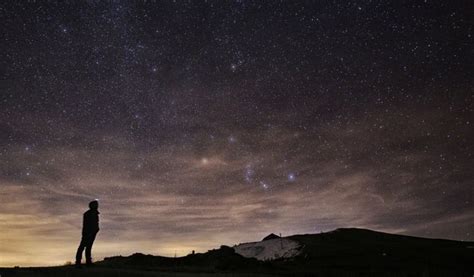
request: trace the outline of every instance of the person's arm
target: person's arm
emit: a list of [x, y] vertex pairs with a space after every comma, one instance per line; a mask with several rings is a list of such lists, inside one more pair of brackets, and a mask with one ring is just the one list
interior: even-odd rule
[[87, 231], [88, 222], [87, 221], [87, 216], [85, 212], [83, 215], [82, 233], [83, 236]]
[[97, 213], [95, 221], [95, 227], [96, 233], [99, 232], [100, 228], [99, 227], [99, 216]]

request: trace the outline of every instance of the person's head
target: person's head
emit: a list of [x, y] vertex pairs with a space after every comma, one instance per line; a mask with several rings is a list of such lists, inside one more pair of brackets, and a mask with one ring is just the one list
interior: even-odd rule
[[89, 203], [89, 208], [93, 210], [97, 210], [99, 205], [98, 201], [96, 200], [92, 201]]

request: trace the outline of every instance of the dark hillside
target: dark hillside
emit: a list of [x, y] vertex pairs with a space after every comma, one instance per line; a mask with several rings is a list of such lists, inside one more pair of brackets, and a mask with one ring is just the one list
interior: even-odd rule
[[268, 261], [262, 261], [252, 258], [246, 258], [235, 253], [233, 248], [225, 246], [203, 253], [174, 258], [148, 255], [137, 253], [127, 257], [120, 256], [107, 258], [95, 264], [93, 268], [76, 269], [70, 266], [41, 268], [0, 269], [1, 277], [16, 276], [44, 276], [48, 277], [59, 276], [375, 276], [473, 276], [474, 270], [474, 242], [465, 242], [436, 239], [430, 239], [390, 234], [362, 229], [349, 228], [318, 234], [295, 235], [285, 238], [297, 241], [301, 244], [301, 254], [293, 258]]
[[319, 234], [298, 235], [287, 237], [303, 244], [303, 254], [295, 259], [292, 264], [302, 266], [306, 269], [317, 270], [339, 270], [346, 269], [352, 271], [371, 272], [375, 271], [410, 272], [456, 272], [464, 273], [469, 272], [474, 272], [474, 267], [471, 263], [474, 259], [474, 242], [465, 242], [437, 239], [431, 239], [383, 233], [364, 229], [350, 228], [346, 229], [338, 229], [331, 232]]

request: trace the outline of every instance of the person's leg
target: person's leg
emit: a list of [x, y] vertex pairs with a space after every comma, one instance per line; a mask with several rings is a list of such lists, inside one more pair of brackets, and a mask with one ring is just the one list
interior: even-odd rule
[[80, 265], [81, 264], [82, 254], [86, 245], [85, 237], [83, 236], [80, 243], [76, 253], [76, 265]]
[[95, 238], [96, 235], [94, 234], [89, 236], [88, 237], [87, 243], [85, 251], [86, 260], [86, 264], [90, 265], [91, 263], [92, 265], [92, 255], [91, 257], [92, 246], [94, 242]]

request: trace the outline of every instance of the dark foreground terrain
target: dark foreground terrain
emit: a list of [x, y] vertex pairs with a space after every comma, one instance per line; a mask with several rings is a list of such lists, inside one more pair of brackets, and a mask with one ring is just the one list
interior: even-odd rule
[[18, 276], [138, 276], [237, 276], [383, 276], [474, 276], [474, 242], [464, 242], [421, 238], [389, 234], [361, 229], [339, 229], [328, 233], [290, 236], [286, 238], [298, 241], [301, 245], [301, 254], [291, 259], [282, 259], [264, 262], [251, 258], [245, 258], [235, 253], [232, 247], [223, 246], [219, 249], [200, 254], [189, 255], [184, 257], [174, 258], [137, 254], [127, 257], [112, 257], [96, 263], [94, 267], [78, 269], [71, 266], [36, 268], [20, 268], [0, 269], [1, 277]]

